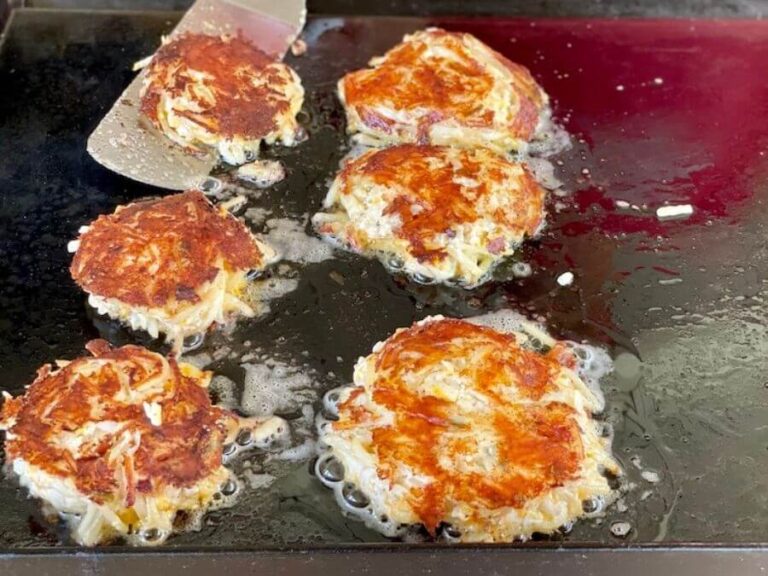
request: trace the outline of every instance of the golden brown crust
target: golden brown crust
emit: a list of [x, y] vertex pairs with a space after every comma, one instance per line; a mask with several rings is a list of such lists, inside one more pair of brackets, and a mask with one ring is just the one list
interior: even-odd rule
[[[212, 406], [205, 386], [209, 377], [208, 373], [198, 373], [202, 379], [183, 374], [177, 362], [135, 345], [112, 349], [103, 341], [93, 341], [88, 346], [94, 357], [79, 358], [54, 371], [45, 365], [23, 396], [7, 399], [0, 412], [0, 425], [9, 431], [5, 446], [8, 462], [19, 458], [56, 477], [72, 479], [80, 492], [96, 502], [108, 500], [120, 489], [125, 495], [125, 505], [131, 506], [137, 493], [157, 494], [167, 487], [189, 487], [218, 469], [222, 460], [222, 446], [229, 430], [236, 422], [235, 417], [222, 409]], [[143, 404], [148, 399], [160, 406], [161, 422], [152, 422]], [[132, 438], [131, 448], [120, 448], [127, 438]], [[86, 441], [73, 449], [72, 440]], [[92, 433], [97, 426], [103, 426], [102, 433]]]
[[[383, 214], [398, 216], [400, 224], [396, 231], [398, 237], [408, 242], [410, 253], [421, 262], [434, 262], [447, 258], [444, 236], [466, 224], [471, 224], [481, 218], [489, 219], [494, 225], [508, 234], [521, 237], [534, 235], [543, 221], [545, 192], [526, 169], [514, 177], [516, 187], [503, 185], [520, 166], [488, 150], [453, 149], [448, 147], [405, 144], [369, 152], [347, 164], [340, 174], [341, 194], [350, 194], [360, 180], [369, 178], [375, 185], [387, 187], [394, 191], [394, 196]], [[482, 213], [481, 204], [491, 194], [502, 194], [501, 203], [490, 213]], [[495, 251], [494, 244], [495, 238], [487, 238], [488, 250], [492, 253], [505, 251], [507, 244], [506, 238], [500, 238], [501, 246]], [[468, 181], [478, 184], [471, 186], [462, 185]]]
[[[520, 508], [528, 501], [576, 477], [585, 454], [574, 409], [560, 402], [535, 403], [555, 387], [554, 380], [560, 372], [565, 353], [561, 346], [544, 355], [522, 348], [513, 334], [504, 334], [460, 320], [443, 319], [415, 325], [392, 336], [374, 353], [376, 376], [372, 391], [372, 400], [395, 413], [395, 421], [388, 425], [376, 423], [376, 417], [355, 400], [364, 389], [355, 389], [339, 407], [340, 420], [332, 425], [335, 430], [362, 427], [371, 429], [371, 449], [375, 451], [378, 477], [391, 482], [397, 470], [405, 466], [417, 476], [431, 478], [424, 486], [411, 489], [408, 503], [428, 530], [434, 531], [448, 515], [448, 502], [467, 502], [472, 510], [509, 507]], [[472, 383], [472, 389], [486, 396], [495, 406], [488, 422], [500, 451], [494, 458], [501, 464], [490, 470], [458, 472], [444, 464], [446, 458], [457, 461], [479, 452], [479, 439], [464, 431], [450, 400], [415, 391], [414, 378], [421, 379], [445, 362], [461, 358], [469, 359], [457, 376]], [[499, 383], [511, 383], [526, 402], [511, 401]]]
[[[347, 108], [362, 125], [361, 130], [390, 135], [394, 141], [425, 143], [435, 142], [430, 136], [430, 125], [447, 121], [459, 127], [470, 129], [492, 129], [504, 132], [507, 136], [524, 141], [530, 140], [536, 129], [540, 116], [546, 105], [546, 97], [526, 68], [509, 60], [467, 33], [454, 33], [439, 29], [429, 29], [408, 37], [379, 60], [373, 62], [373, 68], [360, 70], [347, 74], [340, 83], [340, 92]], [[417, 124], [415, 133], [400, 133], [399, 121], [382, 113], [382, 109], [397, 111], [397, 118], [413, 114]], [[504, 84], [504, 97], [513, 102], [494, 102], [493, 92], [500, 83]], [[513, 106], [511, 114], [503, 114], [499, 106]]]
[[199, 191], [190, 191], [156, 200], [143, 201], [120, 207], [113, 214], [99, 217], [80, 238], [80, 244], [70, 268], [73, 279], [87, 292], [107, 298], [114, 298], [130, 305], [160, 307], [176, 302], [199, 302], [196, 290], [216, 277], [221, 267], [229, 271], [255, 269], [264, 266], [264, 255], [245, 225], [226, 212], [215, 208]]
[[[163, 92], [173, 96], [189, 93], [199, 111], [188, 110], [184, 115], [210, 132], [226, 137], [240, 137], [250, 140], [262, 139], [276, 128], [276, 117], [288, 109], [289, 105], [281, 90], [286, 85], [286, 76], [273, 66], [276, 62], [241, 36], [223, 37], [187, 33], [179, 36], [161, 47], [154, 56], [147, 71], [148, 77], [152, 79], [145, 87], [141, 103], [141, 110], [158, 128], [158, 108]], [[215, 92], [215, 103], [211, 106], [211, 100], [189, 89], [200, 81], [191, 75], [190, 70], [207, 76], [206, 84]], [[257, 84], [249, 80], [256, 76], [263, 80]]]

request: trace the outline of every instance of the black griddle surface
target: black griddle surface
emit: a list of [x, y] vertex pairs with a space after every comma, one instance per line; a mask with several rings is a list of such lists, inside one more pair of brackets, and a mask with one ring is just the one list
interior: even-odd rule
[[[507, 307], [543, 317], [556, 335], [607, 346], [617, 360], [617, 371], [602, 384], [608, 399], [606, 417], [615, 428], [614, 449], [633, 487], [625, 497], [626, 512], [612, 507], [604, 518], [579, 522], [571, 533], [533, 546], [690, 542], [764, 542], [768, 508], [768, 410], [766, 305], [766, 164], [755, 156], [748, 183], [734, 181], [716, 159], [714, 179], [722, 187], [747, 186], [749, 194], [725, 200], [725, 212], [697, 205], [696, 219], [687, 224], [657, 224], [652, 209], [662, 201], [695, 202], [685, 191], [698, 158], [683, 136], [663, 129], [675, 123], [660, 113], [650, 125], [664, 133], [657, 137], [640, 136], [656, 103], [643, 84], [671, 68], [687, 89], [699, 89], [696, 70], [687, 70], [682, 59], [716, 50], [766, 51], [768, 27], [752, 23], [747, 31], [707, 24], [685, 37], [688, 22], [637, 28], [643, 23], [492, 20], [448, 20], [446, 26], [468, 30], [531, 67], [555, 99], [556, 117], [569, 119], [575, 147], [554, 159], [571, 197], [553, 200], [547, 233], [521, 255], [535, 269], [531, 278], [495, 283], [472, 293], [410, 284], [389, 276], [378, 263], [337, 252], [335, 259], [294, 268], [299, 288], [275, 303], [266, 317], [241, 323], [232, 336], [209, 339], [203, 351], [230, 347], [233, 353], [210, 367], [240, 383], [244, 375], [237, 356], [256, 346], [273, 358], [307, 366], [326, 389], [349, 381], [354, 360], [397, 328], [430, 314], [465, 316]], [[17, 10], [0, 51], [0, 358], [1, 388], [18, 394], [40, 364], [81, 354], [88, 339], [106, 335], [116, 343], [145, 340], [93, 317], [67, 271], [70, 257], [65, 248], [80, 226], [126, 202], [162, 192], [116, 176], [95, 163], [85, 151], [85, 139], [131, 78], [130, 64], [153, 51], [161, 34], [171, 30], [179, 14]], [[346, 152], [343, 113], [333, 94], [337, 78], [428, 23], [422, 19], [331, 18], [311, 21], [306, 32], [310, 50], [301, 58], [288, 57], [307, 89], [305, 120], [311, 139], [294, 149], [272, 150], [286, 165], [290, 177], [248, 205], [268, 207], [274, 216], [301, 220], [318, 209], [340, 159]], [[308, 473], [308, 463], [268, 462], [254, 454], [253, 461], [278, 478], [268, 490], [247, 490], [234, 508], [210, 513], [201, 531], [172, 537], [164, 549], [205, 550], [286, 546], [302, 547], [380, 542], [384, 539], [341, 515], [331, 494]], [[37, 505], [9, 479], [0, 481], [0, 549], [15, 551], [71, 546], [65, 532], [42, 519]], [[755, 70], [754, 85], [744, 85], [746, 107], [768, 94], [763, 77]], [[750, 156], [768, 139], [759, 122], [749, 127], [751, 146], [734, 140]], [[637, 92], [630, 106], [607, 97], [619, 82]], [[614, 208], [617, 198], [639, 205], [638, 223]], [[609, 526], [619, 520], [633, 526], [627, 540], [612, 537]], [[572, 288], [558, 288], [555, 278], [568, 269], [577, 275]], [[660, 482], [650, 483], [634, 462], [659, 473]], [[678, 177], [658, 196], [656, 177]], [[685, 150], [687, 164], [668, 160], [675, 150]], [[631, 70], [632, 59], [644, 59], [649, 69]], [[744, 66], [736, 60], [712, 63], [723, 68]], [[570, 44], [584, 47], [581, 58], [565, 48]]]

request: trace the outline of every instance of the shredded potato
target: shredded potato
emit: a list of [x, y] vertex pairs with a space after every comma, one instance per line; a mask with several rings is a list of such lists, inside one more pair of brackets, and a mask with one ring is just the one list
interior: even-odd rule
[[546, 353], [533, 350], [529, 334], [505, 333], [460, 320], [430, 317], [374, 346], [372, 354], [357, 361], [353, 386], [341, 389], [336, 407], [338, 418], [319, 429], [321, 445], [343, 466], [344, 478], [335, 488], [353, 486], [371, 502], [361, 515], [370, 526], [392, 536], [404, 525], [420, 524], [433, 534], [447, 524], [466, 542], [507, 542], [539, 532], [550, 533], [583, 515], [582, 503], [586, 500], [609, 500], [614, 495], [603, 472], [620, 473], [610, 453], [610, 442], [601, 436], [591, 414], [601, 409], [603, 403], [577, 375], [577, 358], [566, 345], [556, 342]]
[[295, 117], [302, 107], [304, 92], [299, 78], [290, 67], [271, 58], [240, 36], [210, 36], [199, 34], [185, 34], [166, 41], [149, 62], [141, 93], [141, 111], [164, 135], [177, 144], [193, 151], [209, 147], [216, 149], [223, 160], [230, 164], [241, 165], [258, 156], [261, 141], [271, 144], [279, 142], [290, 147], [299, 142], [302, 131]]
[[119, 207], [114, 214], [100, 217], [83, 231], [73, 246], [75, 254], [71, 267], [72, 278], [89, 294], [89, 303], [101, 313], [122, 321], [134, 329], [143, 329], [154, 337], [164, 333], [178, 350], [186, 337], [203, 333], [215, 324], [222, 324], [237, 316], [253, 316], [254, 312], [245, 300], [248, 272], [261, 270], [276, 260], [278, 255], [271, 247], [255, 238], [245, 226], [222, 208], [212, 206], [200, 192], [192, 191]]
[[458, 283], [470, 288], [486, 281], [497, 264], [514, 253], [524, 239], [537, 233], [544, 221], [544, 189], [539, 186], [525, 167], [487, 149], [471, 150], [437, 146], [400, 145], [381, 150], [371, 150], [347, 163], [333, 182], [324, 202], [324, 211], [315, 215], [313, 222], [319, 233], [353, 251], [380, 258], [389, 268], [434, 281]]
[[522, 149], [546, 123], [550, 113], [547, 96], [524, 67], [512, 62], [468, 33], [450, 33], [435, 27], [409, 35], [383, 56], [370, 61], [371, 68], [350, 72], [339, 81], [338, 92], [346, 111], [348, 131], [356, 134], [361, 143], [377, 146], [405, 143], [433, 144], [471, 147], [484, 146], [502, 152]]
[[280, 418], [246, 419], [212, 405], [207, 390], [212, 374], [137, 346], [112, 349], [107, 342], [98, 339], [87, 344], [93, 356], [62, 363], [60, 369], [41, 368], [35, 381], [18, 398], [7, 396], [0, 412], [0, 429], [6, 431], [5, 453], [10, 467], [32, 496], [43, 500], [67, 521], [77, 542], [89, 547], [121, 536], [136, 544], [159, 544], [172, 533], [178, 511], [203, 512], [230, 475], [222, 462], [222, 447], [246, 427], [254, 434], [273, 433]]

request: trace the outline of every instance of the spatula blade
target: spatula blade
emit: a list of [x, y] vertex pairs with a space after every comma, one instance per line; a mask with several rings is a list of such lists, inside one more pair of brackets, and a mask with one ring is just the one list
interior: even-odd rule
[[[214, 152], [194, 155], [172, 143], [140, 116], [140, 90], [145, 73], [143, 70], [131, 83], [90, 136], [87, 145], [88, 152], [95, 160], [107, 168], [132, 179], [158, 187], [174, 190], [183, 190], [196, 187], [206, 178], [219, 160]], [[304, 25], [306, 14], [304, 0], [198, 0], [183, 17], [170, 36], [190, 32], [218, 35], [226, 33], [242, 35], [263, 51], [281, 59]]]

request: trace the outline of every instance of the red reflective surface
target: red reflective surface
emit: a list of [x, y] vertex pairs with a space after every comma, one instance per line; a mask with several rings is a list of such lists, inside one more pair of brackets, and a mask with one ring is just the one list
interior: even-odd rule
[[[665, 235], [677, 226], [701, 224], [712, 218], [738, 220], [737, 209], [750, 197], [767, 170], [765, 151], [768, 140], [768, 81], [763, 71], [768, 60], [768, 37], [765, 24], [755, 21], [620, 21], [608, 20], [484, 21], [462, 20], [443, 24], [450, 28], [471, 32], [504, 54], [527, 65], [553, 98], [556, 116], [580, 140], [567, 157], [564, 176], [569, 183], [576, 184], [575, 207], [581, 215], [578, 221], [562, 223], [563, 235], [577, 235], [595, 227], [608, 232], [642, 232]], [[696, 213], [684, 223], [658, 223], [653, 210], [664, 203], [692, 203]], [[615, 199], [647, 207], [648, 211], [629, 213], [615, 209]]]

